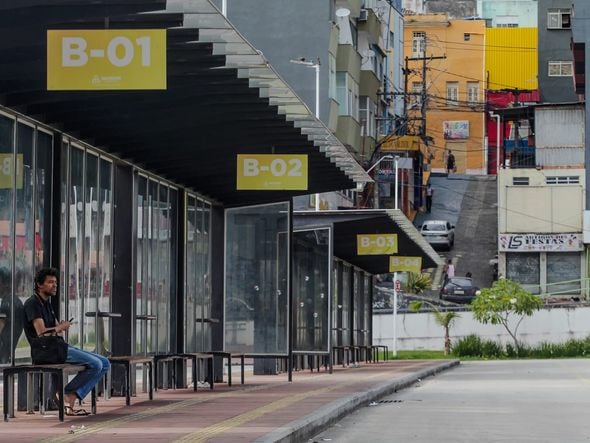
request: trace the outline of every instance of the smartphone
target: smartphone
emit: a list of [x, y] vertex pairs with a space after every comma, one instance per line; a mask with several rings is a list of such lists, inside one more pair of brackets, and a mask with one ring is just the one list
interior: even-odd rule
[[69, 321], [70, 324], [73, 324], [77, 322], [75, 320], [73, 316]]

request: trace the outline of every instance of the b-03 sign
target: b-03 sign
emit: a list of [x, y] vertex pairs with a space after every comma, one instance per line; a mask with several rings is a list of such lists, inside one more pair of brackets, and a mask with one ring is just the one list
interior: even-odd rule
[[47, 90], [163, 90], [167, 89], [166, 48], [166, 29], [153, 29], [115, 30], [47, 30]]

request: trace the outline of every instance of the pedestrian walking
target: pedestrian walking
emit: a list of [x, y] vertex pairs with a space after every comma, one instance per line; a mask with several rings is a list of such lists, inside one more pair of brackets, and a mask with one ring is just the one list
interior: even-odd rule
[[450, 149], [447, 158], [447, 173], [449, 174], [452, 172], [456, 172], [456, 168], [455, 157]]
[[433, 190], [430, 183], [427, 185], [426, 192], [426, 210], [429, 214], [431, 212], [433, 195]]
[[452, 264], [452, 259], [448, 259], [446, 263], [444, 264], [443, 269], [443, 286], [444, 284], [445, 286], [449, 279], [455, 276], [455, 267], [453, 263]]

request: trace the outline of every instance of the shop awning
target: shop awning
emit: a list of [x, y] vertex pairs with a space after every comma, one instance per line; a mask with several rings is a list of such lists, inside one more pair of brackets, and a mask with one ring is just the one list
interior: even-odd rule
[[[3, 0], [0, 5], [0, 104], [22, 113], [175, 182], [229, 205], [282, 200], [294, 195], [349, 189], [371, 180], [342, 143], [311, 112], [255, 48], [242, 37], [209, 0]], [[46, 37], [48, 29], [167, 29], [167, 91], [46, 91]], [[309, 188], [305, 191], [236, 191], [236, 157], [237, 153], [252, 154], [309, 154]]]
[[389, 272], [389, 256], [377, 255], [357, 255], [357, 234], [398, 234], [398, 256], [418, 256], [422, 258], [422, 265], [423, 269], [440, 267], [444, 264], [442, 259], [400, 210], [384, 210], [376, 209], [372, 210], [313, 211], [294, 211], [294, 229], [309, 229], [329, 226], [333, 228], [334, 242], [334, 249], [333, 254], [337, 257], [372, 274], [381, 274]]

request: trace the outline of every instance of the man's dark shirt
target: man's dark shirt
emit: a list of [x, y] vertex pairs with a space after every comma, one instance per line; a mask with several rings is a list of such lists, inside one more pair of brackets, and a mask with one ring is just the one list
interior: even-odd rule
[[31, 343], [31, 339], [37, 337], [37, 333], [33, 324], [33, 320], [41, 317], [44, 321], [46, 329], [57, 325], [57, 319], [49, 300], [45, 303], [40, 297], [34, 294], [24, 302], [24, 323], [25, 321], [24, 331], [28, 341]]

